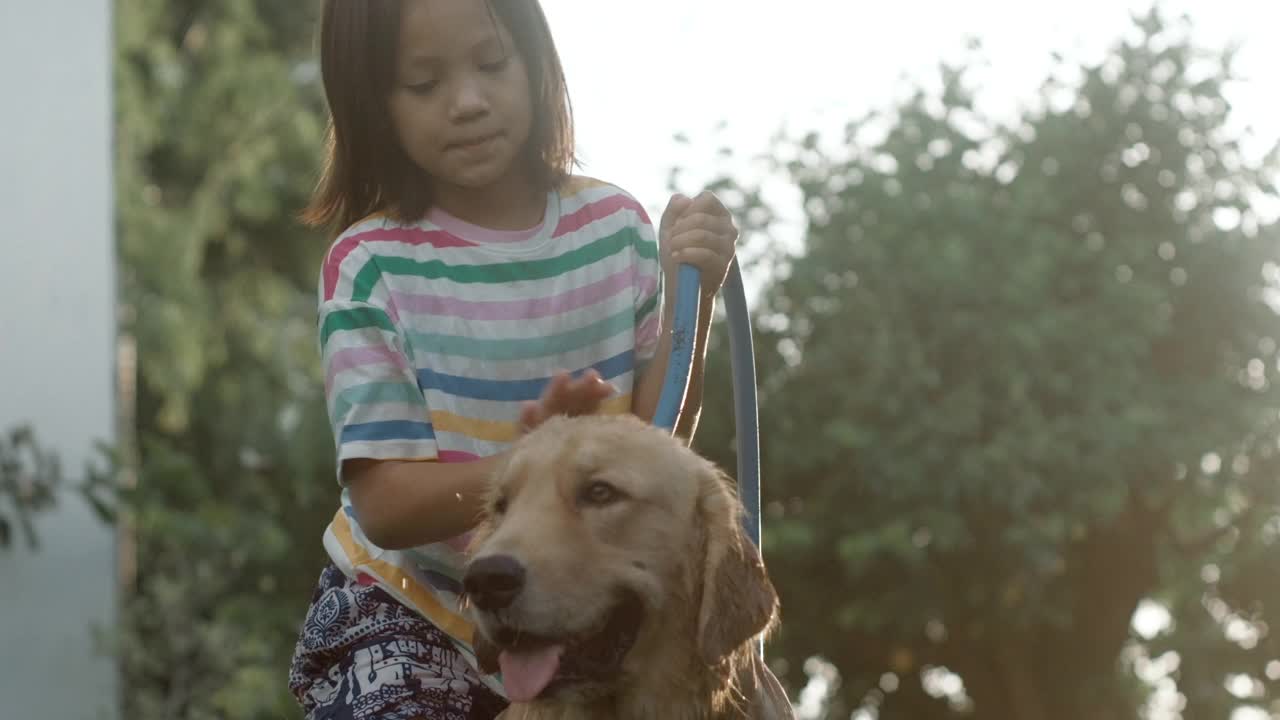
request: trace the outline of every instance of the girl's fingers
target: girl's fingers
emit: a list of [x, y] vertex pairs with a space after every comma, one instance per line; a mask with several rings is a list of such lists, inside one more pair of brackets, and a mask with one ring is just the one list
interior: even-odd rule
[[677, 262], [683, 264], [687, 263], [696, 266], [702, 273], [712, 273], [723, 272], [727, 265], [722, 255], [714, 250], [697, 247], [690, 247], [673, 252], [673, 259]]
[[536, 427], [544, 418], [542, 412], [542, 407], [538, 402], [529, 401], [524, 403], [521, 408], [520, 419], [520, 425], [522, 430], [526, 432]]
[[561, 402], [568, 391], [572, 380], [569, 374], [563, 371], [557, 371], [547, 389], [544, 393], [544, 398], [548, 403], [553, 404]]
[[673, 228], [692, 203], [691, 199], [681, 194], [675, 194], [670, 198], [667, 206], [662, 215], [659, 226], [660, 239], [666, 239], [673, 232]]
[[731, 218], [726, 215], [714, 214], [703, 212], [686, 214], [676, 221], [672, 228], [672, 234], [675, 235], [687, 230], [698, 229], [708, 229], [733, 235], [735, 231]]
[[559, 414], [576, 415], [593, 413], [597, 411], [601, 402], [614, 394], [616, 390], [613, 385], [604, 380], [596, 369], [589, 369], [576, 378], [567, 373], [556, 373], [539, 402], [532, 403], [532, 411], [527, 405], [522, 410], [522, 423], [540, 423], [548, 417]]
[[711, 230], [699, 228], [683, 230], [673, 238], [670, 249], [673, 254], [689, 248], [719, 249], [728, 244], [721, 237]]

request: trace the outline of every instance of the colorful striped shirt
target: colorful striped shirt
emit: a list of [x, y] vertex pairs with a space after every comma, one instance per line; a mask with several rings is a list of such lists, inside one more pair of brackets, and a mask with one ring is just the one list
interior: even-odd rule
[[[517, 437], [521, 403], [538, 398], [554, 371], [595, 369], [619, 391], [606, 405], [606, 412], [629, 412], [636, 372], [654, 355], [659, 339], [661, 280], [654, 229], [641, 204], [617, 186], [578, 176], [549, 194], [543, 223], [528, 232], [505, 233], [483, 230], [437, 212], [410, 226], [379, 216], [355, 224], [334, 240], [321, 270], [318, 326], [327, 400], [339, 464], [352, 458], [405, 459], [464, 462], [500, 453]], [[471, 627], [457, 611], [465, 538], [403, 551], [379, 549], [362, 534], [345, 490], [340, 508], [324, 535], [325, 546], [335, 563], [350, 575], [366, 574], [450, 635], [471, 660]]]

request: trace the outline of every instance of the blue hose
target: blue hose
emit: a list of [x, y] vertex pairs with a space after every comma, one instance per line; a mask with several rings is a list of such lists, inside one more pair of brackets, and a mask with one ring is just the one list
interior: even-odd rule
[[686, 394], [696, 339], [696, 324], [700, 307], [700, 278], [698, 269], [690, 265], [681, 265], [676, 286], [676, 299], [672, 324], [672, 348], [667, 367], [666, 375], [653, 420], [655, 425], [669, 431], [674, 431], [675, 424]]
[[[727, 314], [737, 441], [737, 481], [745, 512], [744, 523], [747, 534], [758, 548], [761, 541], [760, 496], [760, 469], [757, 390], [751, 326], [740, 267], [736, 256], [730, 266], [722, 289]], [[654, 421], [659, 427], [672, 430], [686, 393], [693, 356], [700, 299], [700, 279], [697, 267], [682, 265], [679, 270], [672, 331], [672, 350]]]

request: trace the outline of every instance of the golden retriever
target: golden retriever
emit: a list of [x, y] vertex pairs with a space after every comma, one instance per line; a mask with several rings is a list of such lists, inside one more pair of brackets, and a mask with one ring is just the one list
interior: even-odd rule
[[477, 626], [475, 645], [483, 670], [500, 673], [512, 704], [502, 715], [503, 720], [713, 720], [794, 718], [792, 707], [779, 682], [759, 658], [758, 643], [777, 621], [777, 598], [758, 551], [742, 530], [742, 510], [732, 481], [714, 465], [666, 433], [629, 415], [552, 418], [518, 441], [504, 466], [495, 474], [482, 523], [473, 538], [464, 582], [466, 611]]

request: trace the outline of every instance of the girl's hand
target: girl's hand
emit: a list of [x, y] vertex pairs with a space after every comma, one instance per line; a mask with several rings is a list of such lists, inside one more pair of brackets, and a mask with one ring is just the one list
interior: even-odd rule
[[659, 233], [663, 272], [668, 281], [665, 294], [669, 306], [674, 302], [678, 267], [687, 262], [700, 270], [701, 288], [704, 298], [715, 295], [723, 284], [729, 266], [734, 256], [739, 232], [728, 210], [712, 192], [705, 191], [691, 199], [681, 194], [673, 195], [661, 219]]
[[526, 402], [522, 409], [520, 420], [521, 432], [528, 432], [555, 415], [573, 416], [597, 413], [601, 403], [615, 393], [615, 388], [600, 377], [597, 371], [590, 369], [576, 379], [566, 372], [560, 372], [555, 375], [538, 401]]

